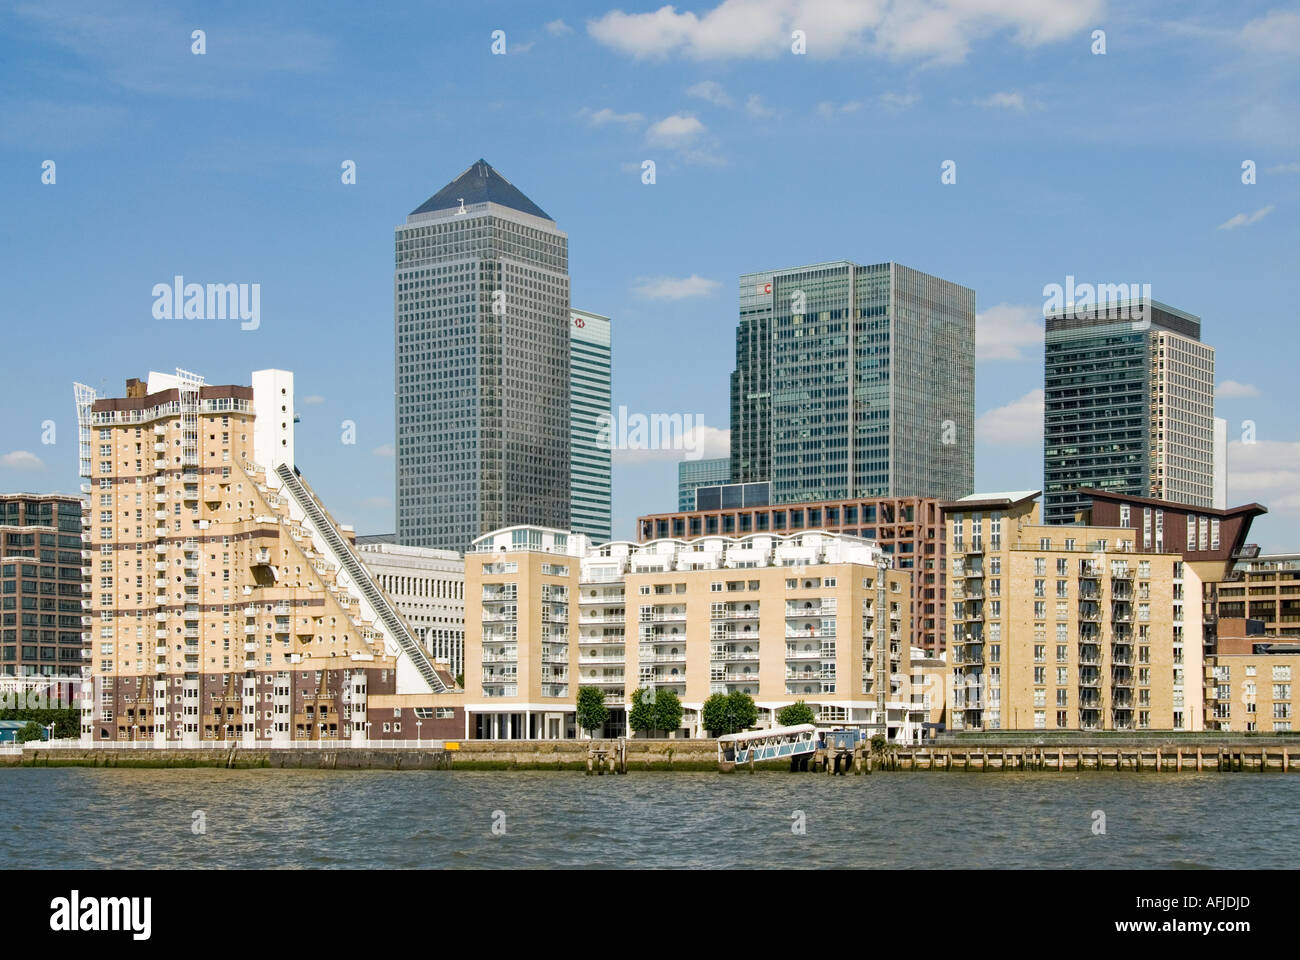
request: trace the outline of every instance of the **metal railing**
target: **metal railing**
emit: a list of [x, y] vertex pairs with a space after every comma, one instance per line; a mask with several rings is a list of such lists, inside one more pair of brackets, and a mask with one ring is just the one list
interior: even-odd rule
[[336, 559], [348, 573], [388, 631], [434, 692], [447, 692], [448, 688], [438, 675], [423, 648], [410, 633], [400, 618], [374, 584], [363, 566], [289, 465], [283, 463], [275, 469], [286, 489], [313, 523]]

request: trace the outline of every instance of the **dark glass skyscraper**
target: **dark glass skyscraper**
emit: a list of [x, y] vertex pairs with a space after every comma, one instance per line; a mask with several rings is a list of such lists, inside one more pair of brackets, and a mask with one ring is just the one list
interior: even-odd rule
[[396, 371], [397, 534], [400, 543], [464, 551], [476, 536], [513, 524], [528, 524], [567, 529], [570, 524], [570, 300], [566, 236], [548, 215], [482, 159], [417, 208], [396, 230], [395, 313]]
[[955, 500], [973, 489], [974, 367], [974, 290], [892, 263], [867, 266], [838, 261], [741, 276], [736, 370], [732, 377], [732, 479], [740, 482], [771, 481], [774, 504], [880, 496], [931, 496]]
[[1116, 302], [1099, 309], [1071, 310], [1046, 317], [1044, 399], [1044, 521], [1069, 524], [1092, 500], [1075, 492], [1081, 487], [1095, 487], [1115, 493], [1162, 499], [1198, 506], [1213, 506], [1215, 474], [1214, 425], [1214, 348], [1200, 342], [1200, 318], [1152, 300]]

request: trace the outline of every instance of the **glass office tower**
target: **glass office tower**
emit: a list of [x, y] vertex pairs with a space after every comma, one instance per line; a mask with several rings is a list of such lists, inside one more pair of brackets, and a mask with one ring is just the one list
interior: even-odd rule
[[611, 445], [600, 435], [612, 414], [611, 369], [611, 323], [608, 317], [575, 310], [571, 314], [570, 332], [571, 366], [570, 396], [571, 400], [571, 529], [601, 544], [612, 539], [611, 500]]
[[567, 239], [550, 217], [482, 159], [416, 209], [396, 228], [395, 315], [396, 364], [397, 532], [399, 543], [463, 551], [477, 535], [509, 525], [526, 524], [566, 529], [570, 526], [570, 323]]
[[881, 496], [931, 496], [955, 500], [973, 489], [974, 365], [974, 290], [890, 262], [868, 266], [838, 261], [741, 276], [736, 372], [732, 379], [732, 480], [742, 482], [771, 480], [773, 504]]
[[1077, 493], [1079, 487], [1095, 487], [1111, 492], [1169, 500], [1197, 506], [1213, 506], [1215, 477], [1214, 426], [1214, 348], [1200, 342], [1200, 318], [1151, 300], [1116, 303], [1097, 308], [1046, 316], [1044, 397], [1044, 520], [1049, 523], [1069, 523], [1091, 500]]
[[714, 459], [684, 460], [678, 463], [678, 511], [690, 511], [696, 509], [695, 494], [696, 488], [729, 483], [731, 471], [731, 462], [729, 458], [712, 458]]

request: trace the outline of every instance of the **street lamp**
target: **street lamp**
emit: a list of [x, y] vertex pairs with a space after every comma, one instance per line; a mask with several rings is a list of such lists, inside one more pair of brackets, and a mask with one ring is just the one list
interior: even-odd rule
[[364, 724], [366, 735], [367, 746], [370, 744], [370, 729], [372, 725], [370, 721], [365, 721]]
[[416, 721], [417, 731], [417, 746], [419, 746], [422, 741], [421, 731], [422, 721], [418, 720]]

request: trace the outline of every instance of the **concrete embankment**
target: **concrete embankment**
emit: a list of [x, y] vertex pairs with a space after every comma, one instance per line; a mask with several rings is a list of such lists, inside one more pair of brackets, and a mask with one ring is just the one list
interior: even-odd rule
[[[629, 740], [625, 742], [626, 755], [617, 754], [618, 741], [462, 741], [421, 748], [352, 747], [300, 748], [249, 747], [174, 749], [133, 749], [108, 746], [28, 748], [18, 754], [0, 754], [0, 764], [34, 766], [266, 768], [353, 769], [563, 770], [605, 772], [612, 755], [627, 772], [719, 770], [716, 740]], [[1000, 772], [1139, 771], [1143, 772], [1248, 771], [1300, 771], [1300, 740], [1238, 738], [1212, 741], [1071, 741], [1036, 743], [957, 740], [922, 746], [898, 745], [872, 755], [865, 752], [834, 765], [824, 750], [814, 755], [810, 770], [872, 773], [901, 771]], [[785, 760], [757, 765], [758, 770], [789, 770]]]
[[[25, 749], [20, 761], [26, 766], [79, 766], [165, 768], [187, 768], [422, 769], [513, 770], [587, 770], [590, 741], [463, 741], [426, 749], [369, 747], [348, 747], [315, 749], [257, 747], [154, 749], [115, 748], [110, 746]], [[717, 744], [711, 740], [628, 740], [625, 765], [628, 771], [716, 770]]]

